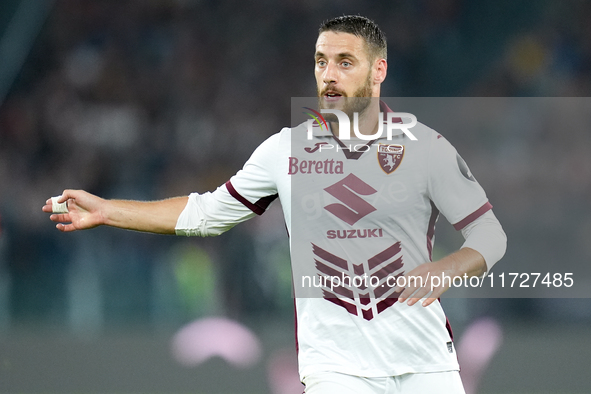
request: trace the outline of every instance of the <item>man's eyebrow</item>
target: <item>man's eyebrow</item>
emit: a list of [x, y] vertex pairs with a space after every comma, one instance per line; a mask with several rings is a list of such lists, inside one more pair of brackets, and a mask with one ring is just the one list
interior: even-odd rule
[[[340, 59], [347, 58], [357, 60], [357, 59], [353, 54], [346, 52], [342, 52], [344, 53], [340, 53], [336, 56]], [[315, 57], [316, 59], [325, 57], [327, 56], [323, 53], [318, 51], [315, 53]]]

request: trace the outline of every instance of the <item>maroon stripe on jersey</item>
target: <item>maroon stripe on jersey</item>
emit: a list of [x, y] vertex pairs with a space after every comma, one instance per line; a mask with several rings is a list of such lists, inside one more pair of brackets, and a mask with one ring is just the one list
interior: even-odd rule
[[350, 299], [354, 299], [354, 293], [350, 290], [347, 289], [342, 286], [337, 286], [339, 287], [334, 287], [332, 290], [337, 294]]
[[296, 300], [294, 296], [294, 330], [296, 354], [299, 354], [299, 350], [298, 331], [297, 310]]
[[278, 196], [278, 194], [267, 196], [260, 199], [254, 203], [254, 204], [250, 202], [236, 191], [231, 182], [232, 181], [227, 181], [225, 185], [229, 193], [236, 199], [256, 214], [261, 215], [265, 212], [268, 207]]
[[[378, 313], [380, 313], [391, 306], [398, 301], [398, 298], [387, 298], [381, 301], [376, 305]], [[398, 295], [401, 293], [393, 293]]]
[[453, 342], [454, 337], [453, 336], [453, 331], [450, 323], [448, 318], [446, 316], [446, 328], [450, 336], [450, 338]]
[[[342, 272], [340, 272], [315, 259], [316, 267], [317, 270], [331, 277], [345, 278], [349, 278], [349, 281], [351, 281], [350, 277]], [[341, 285], [338, 286], [331, 286], [331, 289], [336, 293], [341, 295], [352, 299], [354, 297], [354, 293], [350, 290], [347, 289]], [[332, 279], [330, 284], [332, 285]]]
[[[387, 121], [387, 113], [389, 112], [393, 112], [387, 105], [386, 103], [380, 100], [380, 110], [383, 114], [383, 120], [384, 122]], [[398, 123], [403, 123], [401, 118], [392, 118], [393, 122]]]
[[395, 244], [374, 256], [368, 260], [369, 269], [372, 270], [379, 265], [384, 262], [393, 257], [400, 252], [401, 249], [400, 242], [396, 242]]
[[355, 275], [361, 276], [365, 271], [362, 264], [357, 265], [353, 264], [353, 270]]
[[313, 249], [313, 253], [319, 257], [345, 270], [348, 270], [347, 261], [326, 251], [323, 249], [313, 244], [312, 243]]
[[380, 269], [372, 274], [372, 276], [379, 278], [380, 280], [387, 277], [389, 275], [393, 273], [403, 267], [402, 258], [403, 257], [399, 257], [399, 258], [390, 263], [385, 265]]
[[337, 276], [337, 277], [341, 276], [342, 272], [340, 272], [337, 270], [315, 259], [314, 258], [316, 268], [318, 271], [329, 276]]
[[[379, 286], [381, 287], [376, 287], [374, 290], [374, 296], [377, 298], [382, 298], [387, 292], [391, 290], [391, 287], [387, 286], [383, 286], [383, 287]], [[402, 290], [398, 292], [394, 292], [389, 295], [388, 298], [394, 298], [396, 301], [403, 290]], [[404, 272], [402, 272], [393, 277], [395, 281], [400, 277], [403, 276]]]
[[491, 202], [486, 202], [486, 203], [474, 212], [459, 222], [453, 225], [453, 226], [457, 231], [461, 230], [469, 224], [471, 223], [493, 207], [490, 203]]
[[380, 100], [380, 110], [384, 115], [384, 121], [386, 121], [386, 113], [389, 112], [393, 112], [384, 101]]
[[[446, 315], [446, 325], [445, 323], [446, 330], [447, 330], [451, 340], [453, 341], [454, 339], [453, 332], [450, 321], [449, 320]], [[437, 298], [438, 301], [441, 305], [441, 301], [440, 298]]]
[[427, 233], [427, 249], [430, 262], [432, 259], [432, 255], [433, 243], [435, 231], [435, 225], [437, 221], [439, 214], [439, 210], [431, 200], [430, 203], [432, 211], [429, 221]]
[[358, 315], [356, 306], [347, 302], [342, 299], [338, 298], [333, 294], [324, 290], [323, 291], [323, 295], [326, 300], [331, 302], [346, 309], [348, 312], [356, 316]]
[[367, 310], [363, 310], [362, 308], [362, 312], [363, 318], [369, 321], [369, 320], [373, 319], [373, 311], [371, 309]]

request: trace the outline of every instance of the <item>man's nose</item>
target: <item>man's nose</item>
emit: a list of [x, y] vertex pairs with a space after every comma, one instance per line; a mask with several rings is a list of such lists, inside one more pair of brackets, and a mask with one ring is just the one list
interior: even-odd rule
[[329, 62], [326, 67], [323, 74], [323, 82], [326, 84], [336, 83], [338, 78], [338, 71], [336, 65], [333, 63]]

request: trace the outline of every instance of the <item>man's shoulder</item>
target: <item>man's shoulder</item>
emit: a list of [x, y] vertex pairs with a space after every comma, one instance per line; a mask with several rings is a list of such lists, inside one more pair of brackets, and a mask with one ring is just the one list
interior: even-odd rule
[[414, 133], [418, 141], [429, 142], [433, 140], [440, 139], [444, 138], [442, 134], [431, 127], [421, 122], [417, 122], [417, 125], [409, 130]]
[[303, 123], [294, 127], [284, 127], [278, 132], [274, 134], [267, 138], [261, 145], [269, 145], [274, 147], [274, 149], [277, 145], [284, 146], [289, 146], [293, 140], [305, 139], [307, 134], [307, 129], [304, 122]]
[[252, 158], [271, 157], [276, 158], [279, 156], [289, 155], [291, 148], [291, 142], [293, 133], [295, 128], [285, 127], [278, 132], [271, 135], [259, 145], [251, 157]]
[[450, 142], [442, 133], [422, 123], [418, 122], [416, 126], [410, 129], [410, 130], [417, 139], [414, 141], [407, 141], [406, 148], [424, 153], [425, 154], [430, 155], [435, 152], [439, 152], [442, 154], [456, 150]]
[[289, 141], [293, 137], [297, 138], [301, 136], [305, 137], [307, 134], [308, 130], [305, 122], [292, 127], [285, 127], [279, 132], [283, 137], [288, 139]]

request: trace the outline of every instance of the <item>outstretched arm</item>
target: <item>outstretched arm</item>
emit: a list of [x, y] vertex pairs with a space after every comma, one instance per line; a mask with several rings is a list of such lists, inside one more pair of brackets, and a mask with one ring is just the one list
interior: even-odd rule
[[[61, 231], [68, 232], [92, 228], [103, 225], [132, 230], [164, 234], [175, 234], [175, 227], [177, 220], [187, 203], [189, 197], [177, 197], [160, 201], [146, 202], [123, 200], [106, 200], [81, 190], [65, 190], [57, 203], [67, 202], [68, 213], [50, 215], [51, 220], [58, 223], [56, 227]], [[52, 202], [50, 198], [42, 209], [46, 213], [52, 213]]]

